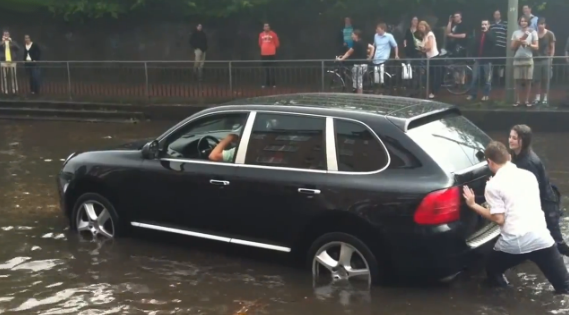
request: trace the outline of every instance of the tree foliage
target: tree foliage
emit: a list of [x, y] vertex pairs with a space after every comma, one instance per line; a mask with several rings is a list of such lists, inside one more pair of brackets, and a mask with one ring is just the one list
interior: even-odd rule
[[0, 7], [16, 11], [27, 11], [47, 9], [54, 14], [68, 20], [76, 18], [96, 18], [112, 16], [116, 18], [127, 13], [148, 8], [166, 8], [173, 11], [187, 15], [198, 15], [206, 17], [226, 17], [241, 11], [269, 4], [276, 0], [0, 0]]
[[[335, 14], [344, 14], [346, 10], [355, 10], [373, 13], [379, 13], [400, 14], [418, 7], [423, 7], [439, 8], [451, 10], [462, 5], [494, 7], [495, 0], [401, 0], [397, 1], [387, 0], [253, 0], [0, 0], [0, 7], [16, 11], [48, 10], [54, 14], [67, 20], [78, 18], [82, 19], [89, 18], [112, 17], [116, 18], [127, 13], [156, 8], [160, 8], [188, 16], [199, 16], [205, 18], [224, 18], [247, 10], [264, 12], [271, 11], [279, 11], [284, 8], [292, 12], [303, 13], [302, 9], [309, 8], [320, 14], [330, 13]], [[569, 7], [569, 1], [551, 0], [519, 0], [520, 4], [531, 4], [538, 10], [543, 9], [548, 3], [557, 5], [557, 1], [562, 2]]]

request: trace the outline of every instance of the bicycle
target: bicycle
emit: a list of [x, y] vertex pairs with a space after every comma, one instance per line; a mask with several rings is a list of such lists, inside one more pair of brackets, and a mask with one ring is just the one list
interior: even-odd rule
[[444, 60], [445, 65], [443, 67], [444, 71], [443, 76], [442, 83], [441, 87], [446, 89], [450, 93], [454, 95], [463, 95], [469, 92], [471, 88], [471, 82], [473, 73], [473, 69], [471, 65], [467, 64], [455, 64], [452, 59], [452, 54], [448, 54], [443, 48], [440, 55]]
[[[454, 64], [449, 54], [448, 56], [443, 48], [439, 58], [443, 59], [441, 84], [440, 88], [446, 89], [450, 93], [454, 95], [463, 95], [469, 92], [471, 88], [471, 82], [473, 71], [472, 66], [468, 64]], [[427, 81], [427, 62], [422, 60], [412, 68], [412, 80], [409, 84], [409, 91], [408, 96], [413, 96], [424, 95]]]
[[[326, 70], [327, 76], [326, 80], [327, 84], [325, 88], [328, 91], [345, 92], [349, 87], [354, 94], [356, 89], [353, 89], [352, 69], [339, 61], [335, 61], [335, 65], [332, 69]], [[375, 83], [375, 69], [372, 64], [365, 73], [364, 71], [362, 84], [363, 88], [363, 93], [368, 94], [377, 92], [376, 88], [378, 84]], [[384, 71], [384, 77], [383, 86], [393, 86], [389, 84], [396, 76], [388, 71]]]

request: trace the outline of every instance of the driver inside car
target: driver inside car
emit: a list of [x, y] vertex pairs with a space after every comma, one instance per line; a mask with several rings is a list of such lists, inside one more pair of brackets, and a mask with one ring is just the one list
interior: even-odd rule
[[222, 140], [221, 140], [211, 152], [209, 156], [209, 160], [219, 162], [232, 162], [235, 155], [236, 147], [227, 150], [225, 149], [233, 143], [238, 141], [239, 136], [235, 134], [229, 134]]

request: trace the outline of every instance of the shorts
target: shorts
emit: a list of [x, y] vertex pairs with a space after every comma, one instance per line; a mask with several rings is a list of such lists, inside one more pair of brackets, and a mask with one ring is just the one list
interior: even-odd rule
[[534, 62], [534, 71], [533, 80], [536, 82], [547, 82], [550, 80], [551, 76], [551, 61], [550, 59], [546, 59], [544, 60], [539, 60]]
[[533, 76], [533, 71], [534, 66], [532, 65], [515, 65], [514, 67], [514, 71], [513, 75], [515, 80], [532, 80]]
[[367, 72], [368, 66], [367, 64], [357, 64], [353, 66], [352, 70], [352, 74], [353, 88], [356, 89], [361, 89], [363, 88], [363, 84], [364, 74]]

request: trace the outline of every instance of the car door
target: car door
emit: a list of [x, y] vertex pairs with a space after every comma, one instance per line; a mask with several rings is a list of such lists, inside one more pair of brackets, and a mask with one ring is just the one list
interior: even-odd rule
[[223, 162], [215, 162], [208, 160], [209, 150], [200, 156], [198, 152], [205, 148], [197, 148], [197, 141], [205, 136], [210, 136], [220, 140], [231, 133], [240, 136], [248, 116], [249, 112], [224, 112], [209, 115], [196, 119], [181, 127], [163, 140], [161, 144], [161, 154], [159, 158], [144, 161], [140, 184], [146, 187], [140, 195], [142, 202], [139, 222], [146, 224], [143, 227], [179, 232], [170, 228], [188, 230], [201, 233], [221, 233], [227, 224], [227, 213], [232, 209], [236, 199], [236, 186], [238, 185], [234, 160]]
[[[239, 237], [257, 243], [248, 245], [263, 247], [263, 244], [276, 245], [287, 244], [294, 228], [298, 225], [298, 221], [326, 208], [326, 181], [327, 173], [326, 150], [326, 117], [264, 112], [257, 112], [247, 146], [246, 154], [241, 162], [238, 157], [237, 163], [245, 163], [237, 169], [237, 176], [243, 184], [239, 186], [239, 205], [233, 213], [234, 223], [231, 227], [231, 232]], [[271, 249], [286, 250], [286, 248], [274, 247]]]

